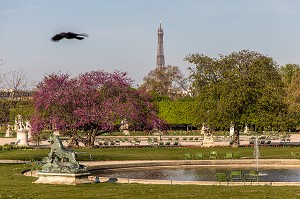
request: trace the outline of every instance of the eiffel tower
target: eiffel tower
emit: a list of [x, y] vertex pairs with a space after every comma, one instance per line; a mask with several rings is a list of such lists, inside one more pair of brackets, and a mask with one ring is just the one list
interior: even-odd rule
[[163, 46], [163, 37], [164, 33], [162, 28], [161, 26], [161, 22], [160, 20], [160, 25], [157, 32], [158, 36], [158, 41], [157, 52], [156, 67], [166, 66], [165, 65], [164, 51]]

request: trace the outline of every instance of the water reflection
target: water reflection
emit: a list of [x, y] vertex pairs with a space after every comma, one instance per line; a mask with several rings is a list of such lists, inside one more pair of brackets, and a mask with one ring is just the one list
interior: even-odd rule
[[[219, 172], [223, 172], [228, 173], [232, 170], [242, 170], [243, 174], [247, 174], [251, 170], [254, 168], [231, 168], [205, 167], [155, 167], [149, 168], [136, 168], [116, 169], [112, 169], [92, 171], [92, 174], [101, 176], [121, 178], [138, 179], [146, 179], [169, 180], [192, 181], [215, 181], [215, 174]], [[261, 169], [258, 171], [262, 174], [259, 178], [259, 181], [264, 182], [300, 182], [300, 169], [294, 169], [290, 168], [288, 169]]]

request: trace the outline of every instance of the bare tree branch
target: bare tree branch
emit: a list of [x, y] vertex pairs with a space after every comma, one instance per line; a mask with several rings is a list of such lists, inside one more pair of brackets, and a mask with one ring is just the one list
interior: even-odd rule
[[10, 72], [6, 75], [4, 79], [6, 84], [6, 88], [9, 89], [11, 89], [15, 91], [18, 90], [28, 90], [32, 88], [34, 84], [33, 81], [29, 80], [28, 79], [25, 72], [24, 73], [23, 68], [18, 69], [20, 70]]

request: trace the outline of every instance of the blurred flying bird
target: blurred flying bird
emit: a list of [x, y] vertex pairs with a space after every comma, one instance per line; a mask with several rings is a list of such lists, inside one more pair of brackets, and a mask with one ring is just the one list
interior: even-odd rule
[[83, 37], [88, 37], [88, 35], [84, 33], [80, 34], [78, 34], [70, 32], [64, 33], [66, 32], [62, 32], [62, 33], [57, 34], [50, 39], [54, 42], [58, 42], [62, 39], [64, 38], [67, 39], [76, 39], [81, 40], [85, 38]]

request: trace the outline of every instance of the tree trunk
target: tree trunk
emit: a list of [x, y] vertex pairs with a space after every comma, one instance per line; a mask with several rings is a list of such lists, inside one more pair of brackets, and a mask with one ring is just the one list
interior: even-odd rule
[[89, 147], [90, 147], [91, 141], [91, 130], [88, 130], [87, 133], [86, 142], [86, 146]]
[[91, 134], [90, 145], [90, 146], [94, 146], [94, 143], [96, 135], [96, 129], [93, 129]]
[[96, 129], [92, 129], [92, 130], [87, 131], [86, 144], [87, 147], [93, 147], [94, 145], [94, 143], [96, 135]]

